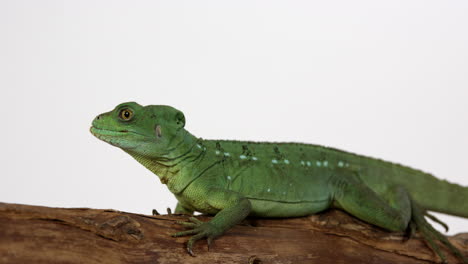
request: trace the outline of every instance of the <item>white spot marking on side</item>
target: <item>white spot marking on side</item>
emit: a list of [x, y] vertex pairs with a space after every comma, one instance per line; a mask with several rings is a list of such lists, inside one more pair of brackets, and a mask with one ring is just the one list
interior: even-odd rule
[[203, 147], [199, 144], [197, 144], [197, 147], [201, 149]]
[[218, 151], [217, 149], [215, 152], [216, 155], [219, 155], [220, 153], [219, 149]]
[[290, 163], [289, 160], [285, 159], [284, 162], [285, 164], [289, 164]]
[[227, 179], [230, 180], [231, 180], [231, 176], [227, 176]]
[[274, 160], [273, 158], [272, 163], [277, 164], [278, 162], [275, 158]]
[[230, 156], [230, 153], [226, 152], [225, 151], [224, 156]]
[[256, 161], [257, 159], [258, 161], [257, 157], [252, 157], [252, 160]]
[[304, 166], [305, 164], [305, 162], [304, 161], [299, 162], [302, 163], [300, 164]]
[[267, 192], [270, 192], [272, 190], [269, 188], [268, 187]]
[[321, 162], [320, 161], [316, 161], [317, 168], [318, 167], [322, 166], [321, 165]]
[[328, 165], [328, 161], [324, 161], [323, 164], [324, 167], [327, 167]]
[[311, 167], [309, 166], [311, 166], [311, 162], [309, 161], [306, 162], [307, 166]]
[[241, 159], [245, 159], [248, 158], [244, 155], [240, 155], [239, 158]]
[[345, 164], [341, 161], [339, 161], [338, 164], [339, 167], [343, 167], [344, 165]]

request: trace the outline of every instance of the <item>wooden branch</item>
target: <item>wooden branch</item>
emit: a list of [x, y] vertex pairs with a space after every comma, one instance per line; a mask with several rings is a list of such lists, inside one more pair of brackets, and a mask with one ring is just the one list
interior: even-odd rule
[[[249, 219], [237, 226], [215, 241], [214, 245], [209, 252], [205, 241], [198, 242], [194, 248], [196, 257], [189, 256], [185, 249], [186, 238], [173, 238], [169, 235], [182, 229], [175, 222], [179, 220], [186, 220], [186, 216], [174, 215], [152, 216], [128, 213], [111, 210], [101, 210], [81, 208], [67, 209], [0, 203], [0, 263], [246, 263], [381, 263], [424, 263], [439, 262], [438, 258], [418, 237], [405, 241], [404, 234], [391, 233], [367, 224], [340, 211], [333, 210], [309, 217], [285, 219]], [[451, 242], [467, 255], [468, 252], [468, 232], [450, 238]], [[450, 263], [460, 263], [449, 252], [445, 251]], [[210, 218], [201, 216], [202, 221]]]

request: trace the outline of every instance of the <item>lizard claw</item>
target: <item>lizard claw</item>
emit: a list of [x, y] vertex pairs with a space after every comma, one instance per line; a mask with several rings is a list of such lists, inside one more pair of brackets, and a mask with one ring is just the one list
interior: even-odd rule
[[436, 217], [430, 214], [426, 211], [424, 215], [433, 221], [441, 225], [445, 230], [446, 233], [447, 231], [448, 233], [449, 229], [448, 225], [440, 220]]
[[213, 243], [214, 238], [210, 237], [207, 238], [208, 251], [210, 251], [211, 248]]
[[206, 238], [208, 245], [208, 251], [212, 245], [215, 238], [222, 234], [214, 225], [209, 222], [203, 222], [194, 217], [190, 217], [188, 222], [176, 222], [179, 224], [187, 228], [191, 228], [189, 230], [178, 232], [172, 235], [174, 237], [193, 235], [188, 241], [186, 246], [187, 252], [192, 256], [196, 256], [193, 252], [193, 245], [199, 240]]
[[192, 248], [189, 248], [189, 246], [187, 246], [187, 250], [189, 254], [193, 257], [195, 257], [195, 253], [194, 255]]

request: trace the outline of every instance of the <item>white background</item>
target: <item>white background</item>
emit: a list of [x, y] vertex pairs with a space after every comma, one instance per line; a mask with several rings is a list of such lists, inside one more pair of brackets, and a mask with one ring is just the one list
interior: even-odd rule
[[[66, 207], [112, 208], [125, 211], [150, 214], [153, 207], [164, 213], [167, 206], [175, 207], [175, 199], [156, 177], [122, 151], [96, 139], [88, 131], [92, 118], [124, 101], [136, 101], [142, 104], [166, 104], [181, 109], [186, 115], [188, 131], [203, 138], [239, 139], [263, 141], [293, 141], [321, 144], [401, 163], [433, 173], [439, 177], [468, 186], [468, 1], [462, 1], [120, 1], [40, 1], [0, 0], [0, 80], [1, 96], [0, 201], [4, 202]], [[451, 227], [452, 233], [468, 230], [467, 220], [442, 217]]]

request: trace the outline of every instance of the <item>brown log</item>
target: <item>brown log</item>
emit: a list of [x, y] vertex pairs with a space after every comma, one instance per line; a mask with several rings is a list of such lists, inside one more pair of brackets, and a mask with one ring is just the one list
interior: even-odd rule
[[[241, 224], [234, 227], [223, 236], [216, 240], [211, 250], [207, 251], [206, 241], [199, 241], [194, 248], [195, 257], [188, 255], [184, 247], [187, 237], [173, 238], [169, 235], [182, 229], [175, 221], [185, 220], [187, 216], [175, 215], [164, 215], [152, 216], [108, 210], [101, 210], [82, 208], [56, 208], [0, 203], [0, 263], [246, 263], [381, 263], [437, 263], [439, 259], [418, 236], [405, 241], [405, 234], [388, 232], [363, 222], [340, 211], [334, 210], [308, 217], [285, 219], [248, 219]], [[450, 237], [450, 241], [464, 253], [468, 254], [468, 233]], [[460, 263], [450, 252], [444, 250], [450, 263]], [[205, 222], [210, 217], [200, 216]]]

